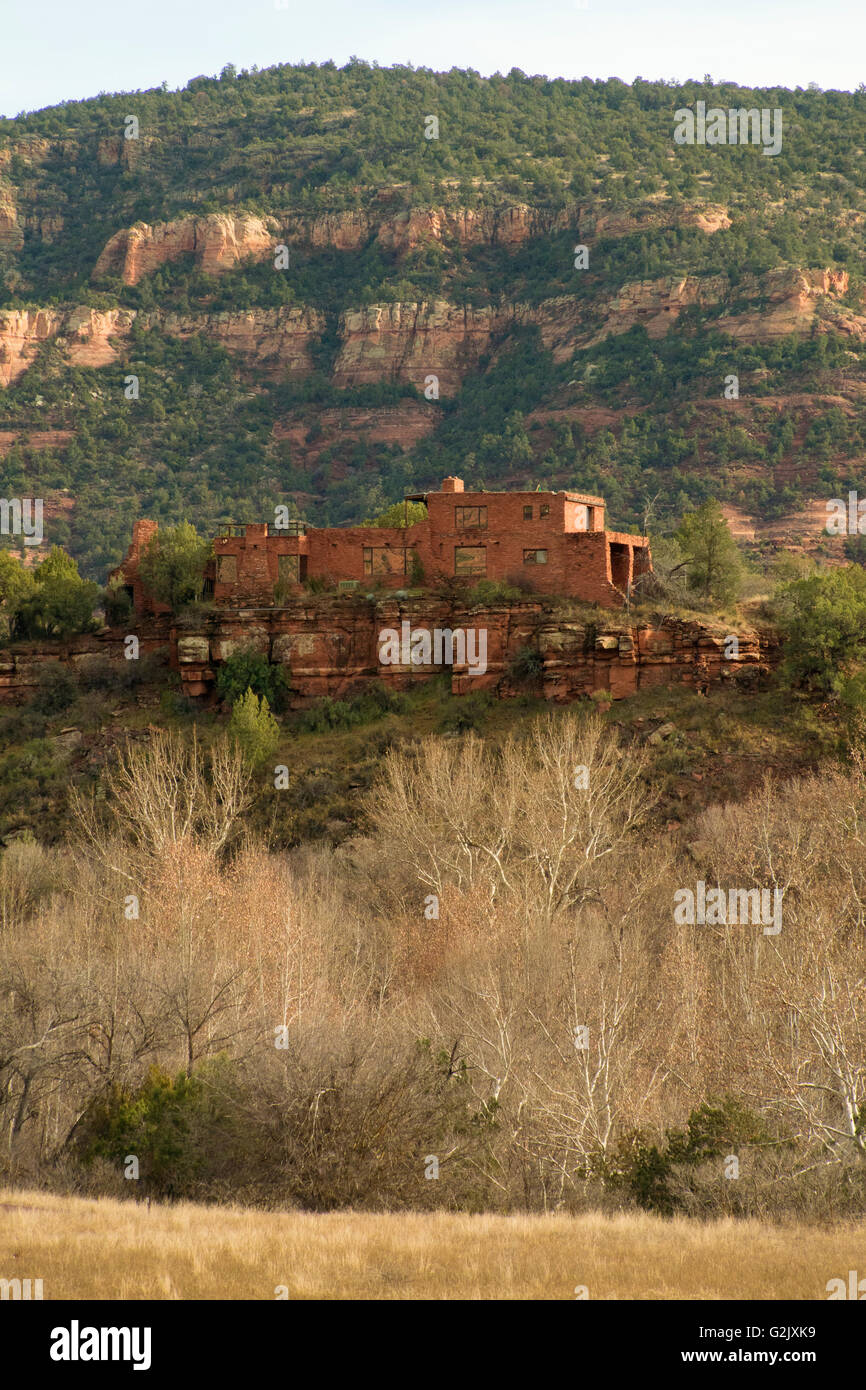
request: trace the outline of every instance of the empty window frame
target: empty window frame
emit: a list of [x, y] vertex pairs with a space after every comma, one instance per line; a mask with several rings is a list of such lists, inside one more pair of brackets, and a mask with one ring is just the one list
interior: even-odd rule
[[548, 553], [546, 549], [525, 549], [523, 553], [523, 558], [524, 564], [547, 564]]
[[533, 507], [530, 505], [523, 507], [523, 520], [533, 520]]
[[299, 568], [300, 556], [296, 554], [279, 554], [278, 559], [278, 581], [299, 583]]
[[456, 546], [454, 553], [454, 570], [455, 576], [486, 576], [487, 571], [486, 558], [486, 547], [466, 547]]
[[363, 567], [365, 576], [373, 577], [382, 575], [399, 574], [403, 575], [407, 572], [406, 551], [402, 549], [394, 550], [377, 547], [363, 547]]
[[460, 506], [455, 508], [455, 529], [459, 530], [476, 529], [487, 529], [487, 506]]

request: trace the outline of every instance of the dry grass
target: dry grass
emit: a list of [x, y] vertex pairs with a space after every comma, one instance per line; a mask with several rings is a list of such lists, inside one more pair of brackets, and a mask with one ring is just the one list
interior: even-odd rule
[[0, 1277], [43, 1278], [45, 1299], [274, 1299], [276, 1286], [286, 1285], [291, 1299], [574, 1299], [576, 1286], [586, 1286], [590, 1299], [826, 1299], [826, 1280], [866, 1269], [866, 1222], [830, 1230], [804, 1226], [777, 1227], [757, 1222], [663, 1220], [648, 1215], [508, 1216], [268, 1213], [182, 1204], [175, 1207], [72, 1198], [0, 1190]]

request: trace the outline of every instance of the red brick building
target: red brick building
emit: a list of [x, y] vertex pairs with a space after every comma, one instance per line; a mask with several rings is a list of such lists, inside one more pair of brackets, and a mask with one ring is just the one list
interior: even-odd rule
[[[213, 542], [214, 554], [207, 575], [206, 590], [219, 605], [271, 604], [298, 591], [304, 582], [314, 578], [349, 588], [380, 587], [402, 590], [450, 577], [512, 582], [529, 577], [536, 592], [571, 596], [612, 608], [623, 604], [630, 585], [652, 567], [647, 538], [604, 530], [604, 499], [572, 492], [465, 492], [462, 479], [446, 477], [440, 490], [406, 498], [426, 503], [427, 518], [404, 529], [376, 527], [318, 528], [292, 521], [284, 531], [264, 523], [224, 527]], [[129, 554], [118, 572], [131, 586], [137, 611], [147, 602], [137, 575], [140, 527], [154, 528], [154, 522], [139, 522]]]

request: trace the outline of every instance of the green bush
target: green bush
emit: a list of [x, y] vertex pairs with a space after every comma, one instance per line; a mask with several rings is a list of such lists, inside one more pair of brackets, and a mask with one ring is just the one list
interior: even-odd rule
[[68, 710], [78, 697], [79, 687], [74, 675], [66, 665], [60, 662], [50, 662], [41, 668], [37, 680], [37, 687], [31, 703], [36, 712], [45, 715], [52, 715]]
[[470, 603], [480, 606], [493, 606], [499, 604], [506, 604], [519, 602], [526, 597], [526, 592], [512, 582], [486, 580], [481, 580], [469, 589], [467, 597]]
[[638, 1130], [622, 1138], [613, 1156], [601, 1165], [605, 1181], [613, 1189], [624, 1189], [637, 1204], [647, 1210], [669, 1216], [682, 1207], [696, 1168], [713, 1160], [719, 1163], [719, 1176], [725, 1181], [720, 1162], [735, 1150], [739, 1156], [744, 1149], [782, 1148], [785, 1142], [772, 1132], [761, 1117], [748, 1109], [735, 1097], [727, 1096], [720, 1101], [706, 1101], [691, 1112], [685, 1130], [668, 1129], [663, 1144], [654, 1143]]
[[145, 587], [154, 598], [167, 605], [175, 612], [200, 598], [202, 593], [205, 568], [211, 552], [210, 542], [199, 536], [194, 526], [188, 522], [157, 532], [150, 540], [140, 560], [140, 575]]
[[51, 637], [64, 638], [94, 628], [93, 609], [100, 593], [97, 585], [80, 577], [76, 562], [59, 547], [55, 546], [33, 573], [33, 583], [20, 592], [10, 623], [12, 634], [17, 638]]
[[488, 692], [479, 691], [465, 695], [453, 697], [440, 722], [440, 732], [460, 733], [471, 732], [480, 733], [486, 716], [492, 704], [492, 697]]
[[537, 648], [522, 646], [509, 664], [508, 671], [508, 678], [515, 683], [532, 682], [540, 680], [544, 670], [544, 660]]
[[90, 1106], [72, 1143], [76, 1154], [86, 1165], [101, 1157], [122, 1169], [130, 1154], [139, 1160], [140, 1178], [146, 1183], [149, 1194], [173, 1197], [187, 1193], [195, 1183], [211, 1177], [232, 1126], [229, 1116], [229, 1102], [232, 1090], [232, 1067], [224, 1058], [203, 1061], [192, 1076], [182, 1072], [173, 1077], [159, 1066], [152, 1066], [140, 1086], [133, 1088], [115, 1083]]
[[232, 707], [249, 689], [260, 697], [266, 698], [270, 707], [280, 713], [285, 708], [290, 691], [290, 682], [286, 665], [272, 664], [265, 655], [251, 647], [235, 650], [220, 667], [217, 676], [217, 691], [221, 698]]
[[324, 698], [296, 716], [294, 726], [297, 732], [320, 733], [338, 729], [347, 729], [371, 722], [390, 713], [405, 713], [410, 707], [408, 697], [400, 692], [391, 691], [380, 681], [376, 681], [360, 694], [348, 700], [335, 700], [329, 697]]
[[279, 726], [271, 711], [266, 697], [257, 695], [249, 688], [244, 695], [235, 703], [229, 725], [230, 734], [240, 746], [248, 763], [253, 767], [257, 767], [273, 755], [279, 742]]
[[781, 670], [782, 679], [788, 684], [823, 693], [838, 693], [866, 659], [866, 571], [858, 564], [819, 573], [784, 586], [777, 603], [777, 618], [783, 637], [784, 658]]

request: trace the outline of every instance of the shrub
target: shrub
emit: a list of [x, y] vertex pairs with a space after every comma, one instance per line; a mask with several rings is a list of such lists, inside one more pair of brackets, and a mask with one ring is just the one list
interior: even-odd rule
[[132, 617], [133, 611], [132, 602], [126, 589], [122, 584], [115, 582], [110, 584], [103, 590], [101, 598], [106, 621], [109, 626], [115, 627], [127, 624]]
[[462, 696], [454, 697], [451, 707], [444, 712], [440, 725], [440, 731], [461, 733], [470, 732], [479, 733], [492, 703], [492, 695], [479, 691]]
[[853, 676], [860, 662], [866, 658], [866, 571], [858, 564], [817, 574], [791, 583], [781, 593], [778, 604], [778, 617], [784, 640], [783, 679], [792, 684], [823, 692], [838, 692], [847, 677]]
[[515, 584], [484, 579], [480, 581], [470, 588], [467, 597], [469, 602], [481, 606], [489, 606], [505, 603], [512, 603], [520, 601], [525, 595], [524, 591]]
[[509, 679], [514, 682], [531, 682], [539, 680], [543, 674], [544, 664], [542, 655], [536, 648], [525, 646], [520, 648], [510, 663], [508, 669]]
[[103, 655], [84, 664], [76, 674], [82, 689], [87, 691], [126, 692], [141, 684], [157, 680], [163, 684], [170, 674], [166, 671], [167, 659], [167, 648], [162, 648], [133, 660], [123, 659], [116, 660]]
[[333, 588], [333, 580], [327, 577], [312, 576], [304, 581], [303, 587], [311, 594], [320, 594], [326, 592], [329, 588]]
[[260, 697], [266, 698], [270, 707], [278, 712], [285, 708], [290, 688], [286, 666], [271, 663], [265, 655], [249, 647], [234, 651], [219, 669], [217, 677], [217, 690], [221, 698], [232, 707], [249, 689]]
[[[784, 1142], [771, 1132], [761, 1117], [746, 1108], [735, 1097], [727, 1096], [720, 1101], [706, 1101], [690, 1113], [685, 1131], [668, 1130], [662, 1146], [651, 1142], [639, 1131], [623, 1137], [613, 1158], [606, 1165], [606, 1180], [613, 1188], [625, 1188], [636, 1203], [645, 1209], [669, 1216], [684, 1205], [684, 1196], [690, 1186], [689, 1174], [710, 1160], [720, 1160], [736, 1150], [740, 1153], [747, 1147], [780, 1148]], [[676, 1180], [681, 1190], [677, 1195], [671, 1188]]]
[[60, 662], [49, 662], [39, 672], [36, 692], [32, 701], [33, 708], [39, 713], [46, 715], [53, 715], [68, 709], [75, 701], [79, 692], [78, 684], [74, 676], [67, 666]]
[[404, 713], [410, 708], [407, 695], [389, 690], [381, 681], [375, 681], [365, 690], [349, 700], [335, 700], [329, 697], [324, 698], [297, 716], [295, 726], [298, 732], [319, 733], [337, 729], [346, 729], [371, 722], [389, 713]]
[[269, 702], [265, 696], [260, 697], [249, 688], [234, 706], [229, 726], [230, 733], [240, 746], [248, 763], [254, 768], [273, 755], [279, 741], [279, 725], [270, 710]]
[[196, 1182], [213, 1176], [212, 1165], [220, 1150], [225, 1150], [232, 1068], [222, 1057], [202, 1062], [194, 1075], [179, 1073], [174, 1077], [157, 1065], [152, 1066], [143, 1082], [135, 1088], [114, 1084], [90, 1105], [74, 1142], [75, 1153], [88, 1165], [101, 1158], [122, 1168], [129, 1154], [138, 1157], [141, 1177], [154, 1195], [173, 1197], [190, 1192]]
[[66, 637], [93, 628], [93, 609], [99, 595], [99, 588], [94, 582], [84, 580], [79, 576], [76, 562], [56, 545], [34, 572], [34, 583], [19, 600], [12, 622], [13, 635], [22, 638], [41, 637]]

